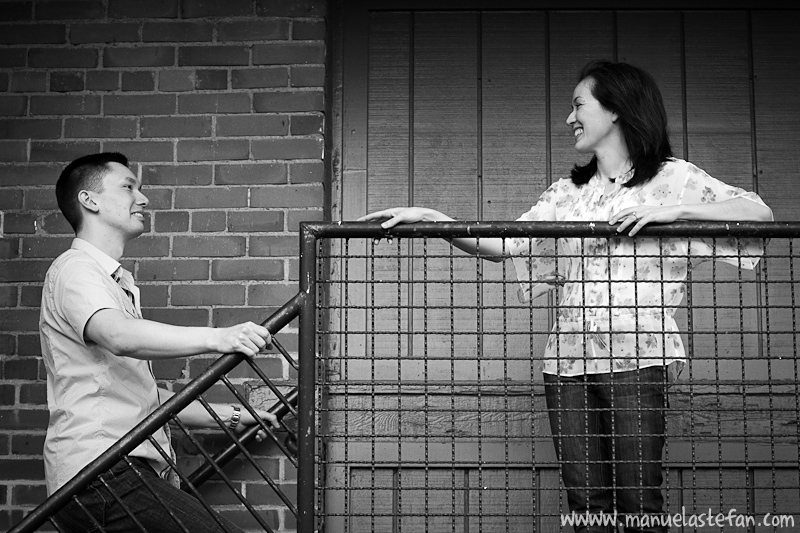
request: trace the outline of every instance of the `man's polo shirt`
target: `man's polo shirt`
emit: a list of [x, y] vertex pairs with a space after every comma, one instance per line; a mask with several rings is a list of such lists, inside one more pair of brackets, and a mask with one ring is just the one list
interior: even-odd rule
[[[95, 313], [103, 309], [118, 309], [132, 318], [141, 318], [138, 287], [130, 287], [135, 303], [112, 277], [120, 267], [119, 263], [88, 242], [76, 237], [71, 247], [54, 261], [47, 272], [43, 289], [40, 319], [40, 334], [42, 353], [47, 373], [47, 394], [50, 417], [44, 448], [45, 469], [48, 494], [53, 493], [155, 410], [159, 405], [159, 395], [149, 361], [116, 355], [83, 337], [86, 324]], [[129, 454], [147, 459], [158, 472], [163, 472], [167, 464], [153, 445], [147, 440]], [[166, 453], [170, 454], [170, 441], [164, 430], [160, 428], [153, 436]]]

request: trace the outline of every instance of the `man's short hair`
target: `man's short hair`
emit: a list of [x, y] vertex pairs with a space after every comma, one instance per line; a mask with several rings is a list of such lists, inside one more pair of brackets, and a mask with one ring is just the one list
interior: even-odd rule
[[102, 180], [109, 168], [109, 163], [116, 162], [128, 168], [128, 158], [122, 154], [114, 152], [104, 152], [81, 157], [73, 161], [62, 171], [56, 185], [56, 197], [59, 208], [76, 233], [80, 228], [82, 221], [82, 213], [81, 206], [78, 200], [78, 193], [82, 190], [90, 190], [99, 193], [102, 189]]

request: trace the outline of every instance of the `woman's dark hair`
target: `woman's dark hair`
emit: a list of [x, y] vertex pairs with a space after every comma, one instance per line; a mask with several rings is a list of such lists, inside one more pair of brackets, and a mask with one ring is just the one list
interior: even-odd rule
[[73, 161], [62, 171], [56, 185], [56, 197], [59, 208], [76, 233], [80, 228], [82, 221], [82, 213], [80, 204], [78, 200], [78, 193], [82, 190], [89, 190], [97, 192], [102, 191], [102, 180], [109, 168], [107, 164], [115, 162], [127, 167], [128, 159], [122, 154], [114, 152], [105, 152], [81, 157]]
[[[634, 173], [633, 177], [624, 185], [628, 187], [647, 182], [657, 174], [661, 166], [672, 154], [667, 125], [667, 116], [660, 91], [653, 77], [643, 70], [625, 63], [597, 60], [589, 63], [580, 71], [578, 82], [591, 77], [593, 81], [591, 93], [606, 110], [616, 113], [628, 150]], [[584, 166], [576, 165], [571, 172], [571, 178], [576, 185], [582, 185], [588, 182], [597, 170], [597, 160], [595, 156]]]

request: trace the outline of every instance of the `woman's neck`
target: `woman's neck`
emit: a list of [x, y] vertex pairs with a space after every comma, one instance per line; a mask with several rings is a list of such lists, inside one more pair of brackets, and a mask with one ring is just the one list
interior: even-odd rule
[[601, 180], [612, 182], [630, 170], [632, 165], [626, 150], [622, 151], [615, 151], [601, 155], [597, 154], [597, 175]]

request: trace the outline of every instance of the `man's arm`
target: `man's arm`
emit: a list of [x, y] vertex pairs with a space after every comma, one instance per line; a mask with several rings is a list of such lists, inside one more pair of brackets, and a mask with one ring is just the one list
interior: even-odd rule
[[[218, 424], [211, 415], [199, 401], [193, 401], [178, 414], [180, 421], [191, 427], [197, 427], [218, 428]], [[233, 405], [221, 404], [208, 404], [225, 424], [230, 424], [234, 410]], [[240, 419], [235, 428], [235, 432], [240, 433], [257, 422], [247, 409], [242, 408], [240, 412]], [[260, 418], [276, 429], [280, 427], [275, 416], [263, 410], [255, 410]], [[159, 395], [162, 404], [175, 394], [165, 389], [159, 388]], [[260, 441], [266, 436], [263, 431], [259, 431], [255, 438]]]
[[249, 322], [225, 328], [195, 327], [175, 326], [143, 319], [131, 318], [118, 309], [103, 309], [96, 312], [88, 321], [84, 330], [84, 337], [108, 350], [116, 355], [149, 360], [182, 357], [206, 353], [224, 353], [241, 352], [251, 357], [271, 342], [271, 337], [267, 329], [257, 324]]

